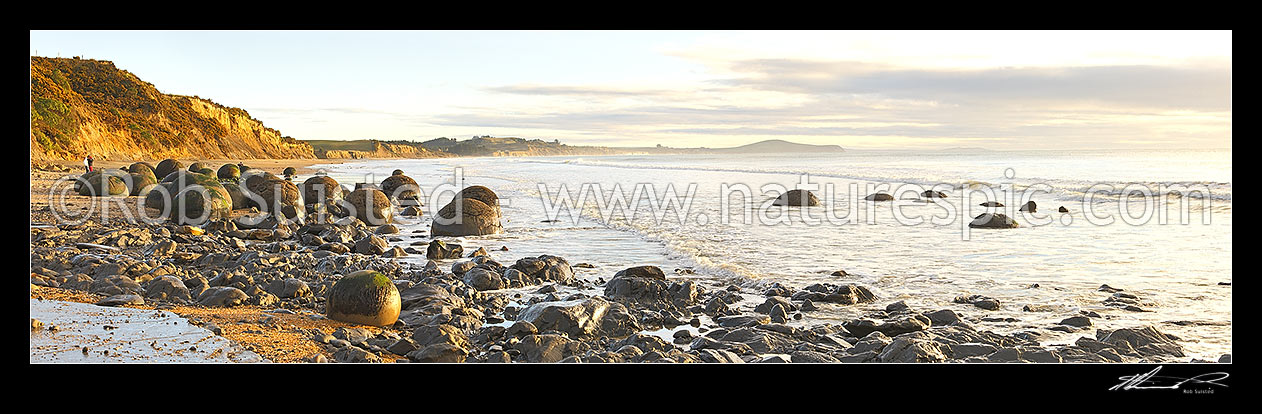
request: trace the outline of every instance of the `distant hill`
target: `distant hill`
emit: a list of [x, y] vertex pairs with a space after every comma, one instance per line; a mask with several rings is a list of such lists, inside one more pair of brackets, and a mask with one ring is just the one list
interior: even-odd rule
[[606, 147], [586, 146], [571, 146], [555, 141], [549, 141], [511, 137], [500, 137], [480, 136], [465, 140], [442, 137], [420, 142], [403, 140], [385, 141], [368, 139], [362, 140], [320, 140], [304, 141], [312, 146], [316, 157], [323, 158], [423, 158], [466, 156], [544, 156], [567, 155], [598, 155], [624, 153]]
[[711, 149], [711, 151], [725, 153], [798, 153], [807, 152], [811, 153], [832, 152], [844, 152], [843, 148], [837, 145], [815, 145], [794, 143], [777, 139], [775, 140], [767, 140], [736, 147]]
[[352, 140], [310, 140], [305, 142], [312, 146], [314, 154], [318, 158], [348, 159], [383, 158], [426, 158], [447, 157], [452, 155], [443, 151], [430, 150], [406, 141]]
[[258, 158], [315, 158], [311, 146], [265, 126], [242, 109], [224, 106], [200, 97], [162, 94], [152, 85], [108, 61], [83, 59], [31, 57], [31, 129], [31, 158], [35, 160], [78, 160], [89, 154], [97, 159], [148, 160], [167, 158], [226, 158], [235, 159]]
[[768, 140], [737, 147], [723, 148], [623, 147], [575, 146], [563, 144], [556, 140], [550, 141], [512, 137], [480, 136], [465, 140], [444, 137], [421, 141], [382, 141], [369, 139], [359, 140], [320, 140], [304, 141], [313, 147], [315, 155], [320, 158], [422, 158], [464, 156], [549, 156], [582, 155], [653, 154], [712, 154], [716, 153], [741, 154], [772, 153], [824, 153], [845, 152], [842, 147], [835, 145], [814, 145], [794, 143], [782, 140]]

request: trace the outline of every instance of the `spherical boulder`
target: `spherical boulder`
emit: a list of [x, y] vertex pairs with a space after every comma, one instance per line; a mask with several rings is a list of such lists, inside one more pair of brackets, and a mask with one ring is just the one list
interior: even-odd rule
[[237, 164], [226, 163], [219, 168], [216, 175], [221, 180], [225, 180], [238, 181], [241, 176], [241, 171]]
[[129, 195], [136, 196], [145, 196], [151, 190], [153, 186], [157, 184], [157, 181], [151, 170], [147, 170], [140, 172], [133, 172], [128, 174], [130, 178], [127, 183], [129, 187]]
[[929, 190], [927, 190], [921, 193], [921, 197], [926, 198], [946, 198], [948, 197], [944, 192]]
[[126, 170], [130, 173], [141, 173], [147, 171], [148, 174], [157, 177], [156, 170], [153, 166], [144, 161], [131, 164]]
[[815, 206], [819, 204], [818, 198], [812, 193], [806, 190], [794, 189], [796, 190], [790, 190], [778, 197], [772, 204], [776, 206]]
[[117, 172], [105, 172], [102, 170], [97, 170], [85, 174], [80, 178], [85, 181], [79, 186], [78, 191], [79, 195], [88, 196], [109, 196], [128, 195], [128, 189], [125, 180], [119, 177]]
[[379, 272], [370, 270], [362, 270], [350, 274], [337, 281], [329, 290], [326, 303], [326, 315], [332, 319], [349, 323], [377, 326], [388, 326], [397, 322], [401, 309], [401, 299], [397, 288], [391, 279]]
[[1037, 212], [1037, 204], [1033, 201], [1029, 201], [1020, 207], [1018, 211], [1029, 212]]
[[193, 172], [201, 172], [202, 168], [206, 168], [205, 165], [200, 162], [194, 162], [188, 166], [187, 170]]
[[403, 200], [416, 200], [418, 197], [417, 191], [419, 190], [419, 186], [415, 180], [403, 174], [389, 176], [381, 183], [380, 188], [386, 195], [392, 199]]
[[503, 215], [498, 200], [498, 195], [492, 190], [484, 186], [475, 185], [463, 188], [457, 194], [455, 198], [471, 198], [479, 201], [493, 208], [497, 215]]
[[371, 188], [359, 188], [347, 195], [343, 204], [353, 211], [355, 217], [371, 226], [377, 226], [392, 222], [393, 218], [393, 209], [388, 198], [384, 192]]
[[174, 207], [170, 219], [180, 224], [200, 224], [217, 219], [226, 219], [230, 217], [232, 208], [230, 196], [222, 186], [198, 185], [186, 187], [174, 196]]
[[183, 169], [183, 165], [178, 160], [172, 159], [165, 159], [159, 163], [155, 169], [155, 177], [165, 177], [172, 173]]
[[151, 187], [145, 198], [145, 206], [166, 213], [170, 220], [183, 224], [199, 224], [213, 219], [226, 218], [231, 214], [232, 200], [230, 195], [214, 176], [195, 172], [177, 171], [169, 175], [156, 185]]
[[337, 204], [343, 199], [342, 189], [339, 183], [333, 178], [323, 175], [318, 175], [309, 178], [303, 182], [301, 186], [304, 201], [307, 205], [321, 203], [328, 205]]
[[503, 230], [500, 221], [500, 216], [495, 209], [476, 199], [470, 198], [462, 198], [454, 200], [439, 211], [432, 224], [431, 231], [431, 236], [469, 236], [493, 234], [499, 233]]
[[227, 192], [231, 201], [233, 210], [242, 209], [246, 209], [252, 207], [253, 205], [252, 201], [246, 196], [244, 191], [239, 184], [230, 182], [221, 184]]
[[294, 206], [303, 211], [303, 197], [297, 186], [290, 181], [266, 173], [262, 175], [251, 175], [247, 177], [243, 175], [246, 190], [253, 194], [258, 196], [261, 200], [260, 210], [270, 212], [279, 211], [286, 206]]
[[392, 175], [402, 175], [404, 174], [403, 170], [399, 169], [395, 169], [394, 171], [393, 169]]

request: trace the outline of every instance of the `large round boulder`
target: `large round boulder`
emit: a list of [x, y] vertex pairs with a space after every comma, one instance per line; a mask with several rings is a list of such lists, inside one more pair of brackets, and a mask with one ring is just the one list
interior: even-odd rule
[[463, 188], [457, 194], [455, 198], [471, 198], [479, 201], [493, 208], [497, 215], [503, 215], [498, 200], [498, 195], [490, 189], [484, 186], [475, 185]]
[[166, 213], [170, 220], [183, 224], [200, 224], [213, 219], [226, 218], [232, 213], [232, 197], [214, 176], [204, 174], [184, 171], [177, 171], [167, 176], [163, 181], [152, 187], [146, 195], [145, 206]]
[[343, 322], [376, 326], [386, 326], [394, 324], [398, 319], [401, 309], [401, 300], [399, 292], [393, 281], [380, 272], [369, 270], [361, 270], [343, 277], [330, 288], [326, 303], [326, 313], [329, 318]]
[[380, 188], [386, 195], [392, 199], [403, 201], [414, 201], [418, 199], [419, 186], [415, 180], [403, 174], [396, 174], [386, 178], [381, 183]]
[[252, 201], [245, 195], [245, 191], [236, 183], [229, 182], [221, 184], [225, 189], [229, 195], [233, 210], [242, 209], [246, 209], [252, 207], [253, 205]]
[[307, 204], [312, 204], [321, 203], [327, 205], [339, 204], [343, 197], [340, 184], [334, 179], [325, 175], [318, 175], [309, 178], [303, 182], [301, 186], [304, 202]]
[[77, 183], [78, 191], [78, 195], [89, 196], [124, 196], [129, 194], [126, 182], [131, 178], [122, 179], [119, 175], [128, 176], [120, 171], [94, 170], [81, 176], [82, 183]]
[[806, 190], [794, 189], [796, 190], [790, 190], [778, 197], [772, 204], [776, 206], [815, 206], [819, 204], [818, 198], [812, 193]]
[[151, 170], [144, 170], [146, 171], [128, 173], [130, 178], [127, 183], [129, 187], [129, 195], [136, 196], [145, 196], [157, 182], [157, 181]]
[[503, 229], [500, 220], [500, 214], [493, 208], [477, 199], [469, 198], [458, 198], [439, 210], [432, 224], [431, 231], [431, 236], [474, 236], [500, 233]]
[[155, 177], [159, 177], [156, 172], [156, 170], [153, 166], [146, 162], [142, 161], [131, 164], [126, 170], [130, 173], [142, 173], [146, 171], [149, 175], [153, 175]]
[[371, 226], [377, 226], [393, 222], [393, 209], [388, 198], [385, 193], [377, 189], [364, 187], [357, 189], [346, 196], [343, 204], [352, 209], [355, 217]]
[[200, 162], [194, 162], [188, 166], [187, 170], [193, 172], [198, 172], [200, 173], [202, 169], [206, 168], [206, 166]]
[[161, 161], [155, 169], [155, 177], [165, 177], [174, 172], [183, 170], [183, 164], [174, 159], [166, 159]]
[[257, 196], [261, 199], [260, 211], [279, 212], [287, 206], [295, 207], [299, 210], [305, 210], [302, 195], [297, 186], [290, 181], [266, 173], [262, 175], [253, 175], [246, 177], [244, 189]]
[[237, 164], [225, 163], [217, 170], [217, 177], [221, 180], [229, 180], [235, 182], [239, 180], [241, 176], [241, 172]]
[[174, 209], [170, 218], [180, 224], [202, 224], [215, 219], [226, 219], [230, 218], [232, 207], [230, 196], [222, 186], [204, 185], [196, 185], [184, 188], [174, 196]]

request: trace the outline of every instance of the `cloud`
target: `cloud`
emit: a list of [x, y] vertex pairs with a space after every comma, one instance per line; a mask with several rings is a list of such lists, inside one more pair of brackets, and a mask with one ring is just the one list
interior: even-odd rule
[[1231, 68], [1229, 62], [1182, 66], [1131, 65], [1124, 66], [1034, 67], [959, 70], [945, 69], [908, 69], [860, 62], [777, 59], [735, 61], [730, 69], [742, 75], [718, 81], [731, 86], [807, 94], [868, 95], [969, 105], [1035, 104], [1039, 105], [1087, 103], [1124, 105], [1130, 107], [1220, 111], [1231, 109]]
[[483, 88], [483, 90], [494, 93], [500, 93], [524, 95], [565, 96], [594, 97], [640, 97], [670, 94], [672, 91], [642, 89], [571, 85], [507, 85], [502, 86]]

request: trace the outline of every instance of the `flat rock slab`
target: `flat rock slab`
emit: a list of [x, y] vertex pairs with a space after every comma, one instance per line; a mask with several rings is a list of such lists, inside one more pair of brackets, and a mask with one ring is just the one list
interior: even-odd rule
[[[201, 363], [268, 362], [255, 353], [242, 349], [230, 341], [207, 330], [190, 324], [188, 320], [166, 311], [106, 307], [72, 302], [30, 299], [30, 317], [42, 321], [45, 328], [30, 333], [30, 363], [128, 363]], [[56, 326], [58, 330], [48, 331], [48, 326]]]

